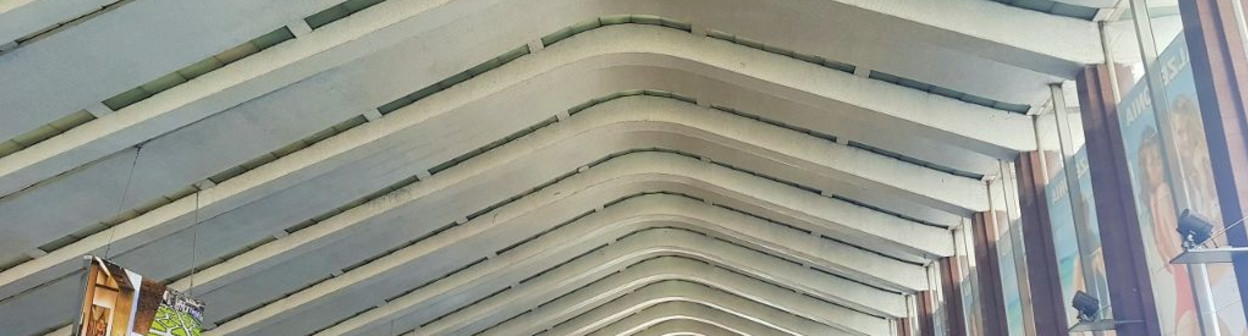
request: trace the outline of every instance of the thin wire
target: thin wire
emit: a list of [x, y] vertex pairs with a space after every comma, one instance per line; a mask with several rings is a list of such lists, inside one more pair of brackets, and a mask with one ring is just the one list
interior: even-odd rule
[[193, 213], [193, 223], [191, 227], [192, 233], [192, 256], [189, 279], [189, 286], [186, 294], [190, 297], [194, 297], [193, 292], [195, 284], [195, 280], [197, 261], [197, 237], [199, 220], [200, 196], [203, 190], [201, 189], [195, 193], [195, 207]]
[[[136, 146], [136, 152], [134, 156], [122, 194], [115, 213], [120, 214], [124, 207], [125, 203], [139, 157], [142, 149], [142, 144]], [[114, 240], [117, 227], [121, 224], [115, 224], [110, 229], [110, 233], [103, 259], [107, 260], [110, 255], [111, 247]]]
[[390, 324], [390, 330], [389, 335], [392, 336], [397, 336], [394, 332], [394, 326], [395, 320], [393, 319], [391, 319]]
[[1248, 218], [1248, 217], [1244, 217], [1233, 223], [1229, 225], [1224, 226], [1224, 228], [1217, 233], [1213, 235], [1200, 244], [1202, 246], [1207, 243], [1212, 241], [1215, 245], [1215, 247], [1218, 247], [1216, 241], [1213, 241], [1213, 239], [1224, 235], [1231, 229], [1235, 227], [1244, 223]]

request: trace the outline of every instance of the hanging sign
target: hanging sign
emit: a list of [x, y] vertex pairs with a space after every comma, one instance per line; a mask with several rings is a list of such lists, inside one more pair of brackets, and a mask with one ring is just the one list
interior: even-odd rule
[[204, 303], [114, 264], [94, 256], [87, 256], [83, 287], [83, 298], [80, 312], [74, 323], [73, 336], [193, 336], [200, 335], [203, 318]]

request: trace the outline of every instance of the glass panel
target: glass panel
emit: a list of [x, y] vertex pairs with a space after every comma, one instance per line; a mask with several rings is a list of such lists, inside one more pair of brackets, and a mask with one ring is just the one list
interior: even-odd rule
[[1178, 6], [1178, 0], [1144, 0], [1147, 4], [1149, 15], [1151, 19], [1149, 21], [1153, 31], [1154, 46], [1159, 51], [1163, 50], [1173, 42], [1182, 32], [1182, 24]]
[[[1054, 98], [1054, 117], [1058, 129], [1057, 134], [1064, 165], [1060, 168], [1048, 166], [1055, 175], [1046, 187], [1046, 193], [1064, 303], [1069, 305], [1076, 291], [1083, 291], [1098, 299], [1103, 307], [1096, 319], [1113, 319], [1098, 225], [1086, 151], [1083, 147], [1084, 142], [1081, 118], [1078, 107], [1070, 105], [1077, 100], [1073, 91], [1073, 86], [1065, 85], [1050, 91]], [[1071, 308], [1067, 308], [1067, 318], [1071, 325], [1077, 323], [1077, 313]], [[1097, 333], [1085, 332], [1079, 334], [1091, 336], [1113, 335], [1112, 332]]]
[[[1002, 189], [1006, 204], [1005, 208], [1008, 220], [1006, 224], [1009, 244], [1013, 247], [1012, 258], [1015, 276], [1017, 281], [1012, 283], [1018, 285], [1017, 312], [1021, 318], [1022, 335], [1035, 335], [1034, 316], [1032, 310], [1032, 303], [1030, 295], [1030, 286], [1022, 227], [1021, 208], [1018, 197], [1018, 182], [1015, 163], [1011, 162], [1001, 162], [999, 174], [1002, 178]], [[1014, 304], [1007, 300], [1007, 307], [1014, 307]], [[1015, 324], [1010, 327], [1015, 329]]]
[[[1058, 124], [1058, 113], [1067, 113], [1066, 108], [1062, 106], [1035, 117], [1038, 143], [1043, 155], [1044, 167], [1047, 179], [1044, 192], [1049, 212], [1049, 222], [1052, 235], [1054, 252], [1057, 262], [1057, 273], [1063, 303], [1071, 302], [1077, 291], [1088, 291], [1085, 279], [1086, 272], [1081, 256], [1075, 216], [1070, 199], [1070, 187], [1067, 183], [1066, 162], [1062, 148], [1062, 130]], [[1077, 310], [1065, 303], [1066, 328], [1073, 327], [1077, 322]], [[1023, 225], [1032, 225], [1030, 222]]]
[[1143, 78], [1144, 70], [1140, 53], [1140, 47], [1137, 32], [1128, 7], [1126, 1], [1122, 1], [1119, 8], [1124, 14], [1114, 21], [1106, 22], [1102, 28], [1102, 37], [1113, 63], [1120, 64], [1128, 70], [1129, 74], [1118, 74], [1130, 81], [1125, 83], [1118, 83], [1119, 92], [1118, 98], [1122, 97], [1126, 92]]
[[[1194, 82], [1176, 0], [1138, 0], [1147, 5], [1148, 15], [1132, 17], [1151, 30], [1154, 37], [1141, 41], [1142, 45], [1156, 47], [1155, 64], [1147, 73], [1155, 79], [1152, 93], [1147, 85], [1138, 85], [1127, 94], [1119, 107], [1121, 128], [1138, 209], [1149, 271], [1162, 331], [1167, 335], [1248, 335], [1248, 326], [1238, 304], [1241, 298], [1234, 273], [1229, 265], [1210, 265], [1206, 268], [1170, 265], [1168, 261], [1182, 252], [1181, 241], [1175, 229], [1179, 212], [1187, 208], [1215, 223], [1224, 223], [1214, 186]], [[1200, 307], [1217, 318], [1201, 326]], [[1224, 245], [1224, 239], [1215, 239], [1212, 244]]]
[[1008, 223], [1004, 225], [998, 225], [999, 234], [996, 245], [999, 264], [1001, 286], [1005, 308], [1006, 324], [1010, 335], [1025, 335], [1022, 299], [1019, 283], [1019, 276], [1015, 259], [1015, 252], [1010, 236], [1011, 232]]
[[968, 335], [977, 336], [983, 336], [981, 309], [982, 303], [978, 301], [979, 297], [979, 285], [977, 276], [978, 268], [974, 257], [976, 252], [974, 244], [973, 233], [968, 221], [965, 228], [955, 231], [955, 239], [959, 240], [957, 246], [960, 271], [963, 276], [961, 283], [964, 323], [967, 329]]

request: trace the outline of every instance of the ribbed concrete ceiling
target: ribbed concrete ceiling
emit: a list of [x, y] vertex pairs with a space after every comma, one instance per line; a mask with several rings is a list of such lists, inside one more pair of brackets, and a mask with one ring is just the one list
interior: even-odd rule
[[999, 170], [999, 161], [1036, 147], [1031, 118], [1021, 113], [1044, 105], [1049, 87], [1101, 58], [1094, 22], [983, 0], [928, 2], [861, 0], [749, 1], [498, 0], [122, 1], [37, 0], [11, 4], [0, 15], [0, 41], [17, 40], [0, 51], [0, 84], [0, 208], [0, 328], [7, 335], [64, 335], [75, 308], [81, 254], [106, 254], [122, 266], [192, 291], [207, 302], [210, 335], [721, 335], [888, 335], [914, 310], [909, 295], [930, 289], [928, 264], [956, 253], [952, 230], [993, 205], [986, 184]]

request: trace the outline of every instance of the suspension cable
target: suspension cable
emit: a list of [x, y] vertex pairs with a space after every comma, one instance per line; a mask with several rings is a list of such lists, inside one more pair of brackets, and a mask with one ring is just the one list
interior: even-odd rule
[[187, 295], [192, 298], [195, 285], [195, 278], [197, 267], [197, 249], [200, 202], [200, 197], [203, 191], [198, 185], [195, 195], [195, 207], [193, 213], [193, 222], [191, 228], [192, 233], [191, 260], [189, 279], [189, 285], [187, 291]]
[[[124, 207], [128, 194], [137, 164], [142, 148], [142, 144], [136, 146], [136, 151], [129, 170], [128, 176], [124, 185], [122, 194], [115, 212], [119, 216]], [[117, 223], [110, 227], [110, 232], [103, 259], [107, 260], [109, 258], [111, 250], [111, 246], [114, 241], [117, 228], [121, 223]]]

